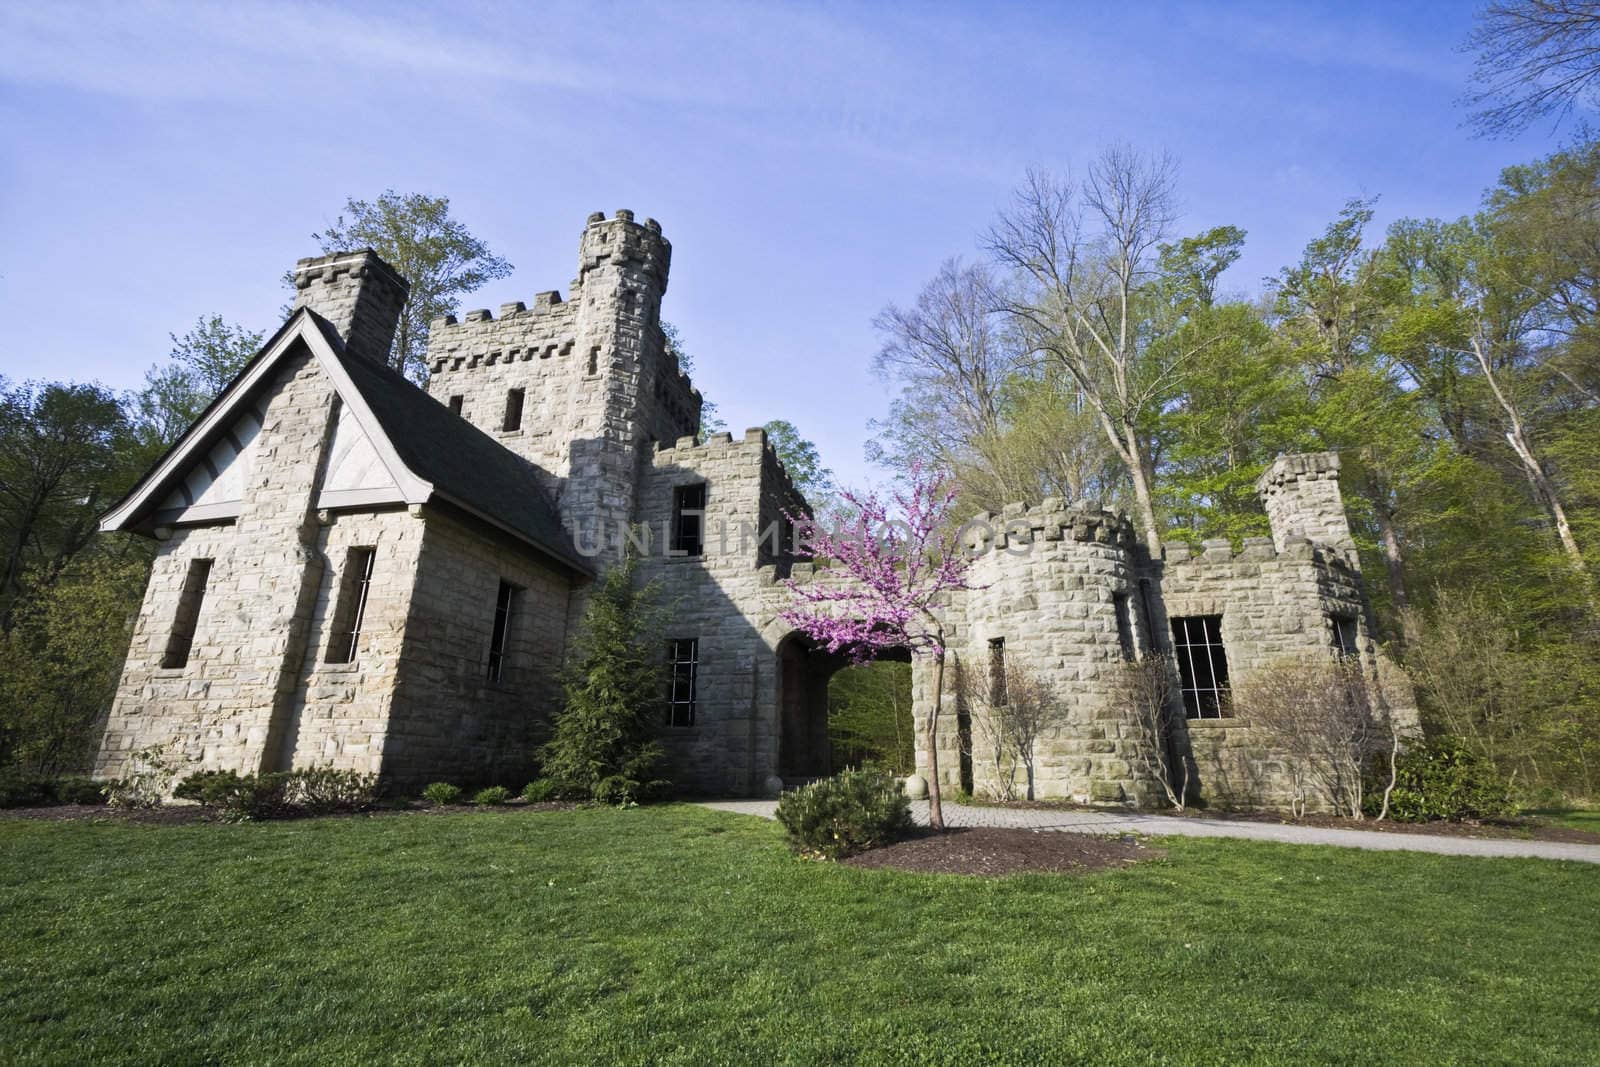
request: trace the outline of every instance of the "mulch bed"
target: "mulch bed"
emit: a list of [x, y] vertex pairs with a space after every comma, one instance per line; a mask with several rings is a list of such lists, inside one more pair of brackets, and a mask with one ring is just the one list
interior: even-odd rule
[[937, 833], [927, 831], [843, 860], [843, 864], [866, 869], [891, 869], [929, 873], [995, 876], [1028, 873], [1076, 873], [1125, 867], [1133, 863], [1164, 857], [1164, 850], [1147, 846], [1134, 837], [1103, 838], [1079, 834], [1007, 828], [956, 828]]

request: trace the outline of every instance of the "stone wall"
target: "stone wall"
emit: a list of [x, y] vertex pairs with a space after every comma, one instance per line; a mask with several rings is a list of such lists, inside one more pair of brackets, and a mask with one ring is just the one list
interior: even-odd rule
[[[1170, 619], [1182, 616], [1219, 615], [1231, 683], [1236, 686], [1261, 670], [1332, 656], [1336, 647], [1333, 619], [1346, 618], [1356, 623], [1360, 653], [1369, 671], [1378, 669], [1377, 649], [1371, 633], [1359, 572], [1338, 549], [1293, 536], [1284, 538], [1281, 551], [1270, 538], [1247, 538], [1237, 552], [1226, 540], [1206, 541], [1201, 552], [1193, 554], [1186, 545], [1169, 546], [1164, 566], [1157, 569], [1160, 590], [1153, 621], [1159, 632], [1170, 633]], [[1293, 792], [1281, 745], [1244, 715], [1230, 713], [1222, 718], [1186, 719], [1182, 743], [1192, 755], [1193, 789], [1210, 802], [1228, 806], [1282, 805]]]
[[[383, 777], [397, 785], [420, 786], [438, 778], [468, 783], [499, 782], [518, 789], [532, 775], [535, 746], [545, 738], [551, 714], [560, 705], [558, 672], [566, 653], [569, 576], [530, 557], [525, 548], [509, 542], [471, 520], [430, 506], [423, 513], [426, 521], [404, 633], [398, 680], [384, 740]], [[487, 669], [498, 591], [502, 580], [518, 587], [502, 678], [492, 682]]]
[[[687, 437], [657, 451], [641, 485], [639, 515], [652, 526], [650, 552], [641, 559], [640, 580], [658, 583], [668, 639], [694, 638], [700, 641], [696, 723], [692, 726], [666, 729], [664, 738], [675, 780], [706, 792], [759, 793], [777, 770], [777, 661], [772, 626], [776, 609], [775, 584], [779, 558], [788, 569], [787, 543], [776, 558], [760, 534], [784, 507], [802, 506], [762, 429], [751, 429], [737, 442], [728, 434], [715, 434], [702, 446]], [[669, 557], [661, 540], [672, 519], [674, 489], [699, 482], [707, 484], [704, 554], [698, 557]]]
[[[312, 616], [306, 660], [301, 673], [287, 736], [293, 739], [293, 767], [330, 766], [373, 774], [383, 770], [389, 721], [401, 665], [412, 598], [424, 537], [424, 523], [405, 509], [380, 512], [323, 514], [318, 547], [324, 570]], [[334, 610], [350, 564], [350, 549], [370, 547], [374, 550], [370, 584], [355, 657], [349, 663], [328, 662], [336, 639]]]
[[[316, 597], [324, 576], [318, 526], [312, 506], [322, 453], [336, 417], [335, 394], [308, 351], [289, 358], [259, 405], [265, 416], [241, 512], [233, 525], [180, 529], [171, 533], [158, 552], [96, 767], [97, 776], [115, 776], [126, 771], [128, 753], [151, 745], [172, 744], [203, 766], [255, 771], [285, 766], [293, 753], [289, 730]], [[190, 654], [184, 667], [160, 666], [191, 559], [213, 560]]]

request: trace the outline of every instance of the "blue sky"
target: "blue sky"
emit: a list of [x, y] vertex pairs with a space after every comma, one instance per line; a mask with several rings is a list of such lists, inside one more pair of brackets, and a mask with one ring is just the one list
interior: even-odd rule
[[1555, 147], [1548, 130], [1512, 143], [1474, 140], [1460, 124], [1470, 58], [1456, 50], [1471, 27], [1472, 4], [1192, 5], [1099, 4], [521, 5], [458, 7], [447, 13], [402, 5], [8, 4], [0, 12], [0, 375], [90, 379], [129, 389], [199, 315], [213, 313], [269, 331], [286, 296], [278, 280], [349, 195], [373, 197], [386, 188], [449, 195], [455, 214], [517, 268], [467, 301], [489, 308], [570, 282], [584, 216], [625, 206], [661, 220], [675, 252], [666, 309], [698, 362], [697, 382], [735, 430], [785, 416], [818, 442], [826, 462], [852, 483], [873, 477], [862, 456], [868, 420], [886, 412], [890, 393], [870, 375], [874, 316], [888, 301], [908, 302], [945, 257], [967, 255], [1026, 168], [1078, 169], [1109, 139], [1177, 155], [1186, 233], [1229, 222], [1249, 231], [1246, 253], [1224, 285], [1254, 293], [1353, 196], [1381, 194], [1378, 225], [1406, 216], [1469, 212], [1500, 169]]

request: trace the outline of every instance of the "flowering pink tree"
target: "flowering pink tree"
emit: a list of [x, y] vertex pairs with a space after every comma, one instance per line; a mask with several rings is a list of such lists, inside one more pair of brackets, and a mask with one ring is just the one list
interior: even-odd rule
[[841, 584], [787, 584], [796, 600], [780, 617], [833, 653], [843, 653], [862, 663], [885, 651], [905, 649], [918, 658], [931, 659], [934, 670], [933, 706], [923, 742], [927, 759], [931, 827], [943, 830], [937, 757], [937, 731], [942, 702], [946, 636], [939, 608], [944, 593], [967, 588], [971, 561], [949, 519], [956, 495], [943, 478], [918, 466], [911, 471], [909, 492], [894, 494], [888, 502], [873, 494], [842, 494], [857, 516], [852, 530], [814, 529], [808, 539], [809, 557], [829, 559], [852, 580]]

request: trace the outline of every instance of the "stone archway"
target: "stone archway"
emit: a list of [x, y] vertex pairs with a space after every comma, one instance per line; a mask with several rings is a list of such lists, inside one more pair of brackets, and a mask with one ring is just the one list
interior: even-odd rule
[[[829, 653], [799, 632], [790, 632], [777, 643], [777, 774], [789, 785], [833, 774], [837, 769], [829, 733], [829, 684], [837, 673], [852, 664], [851, 658], [841, 653]], [[909, 653], [902, 650], [875, 657], [910, 662]]]

